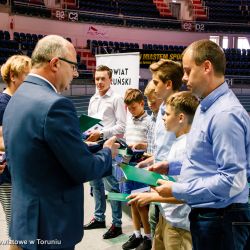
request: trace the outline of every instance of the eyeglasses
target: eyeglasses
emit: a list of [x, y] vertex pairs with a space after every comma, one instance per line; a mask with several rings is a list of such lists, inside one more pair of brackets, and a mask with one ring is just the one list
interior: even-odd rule
[[71, 64], [72, 68], [73, 68], [73, 71], [78, 71], [78, 63], [74, 62], [71, 61], [61, 57], [58, 57], [59, 60], [66, 62], [70, 64]]

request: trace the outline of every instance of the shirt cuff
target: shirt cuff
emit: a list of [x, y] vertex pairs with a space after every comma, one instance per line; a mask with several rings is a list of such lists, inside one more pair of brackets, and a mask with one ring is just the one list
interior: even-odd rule
[[102, 130], [101, 133], [103, 133], [103, 139], [105, 139], [109, 138], [109, 131]]
[[186, 194], [188, 187], [188, 183], [178, 183], [174, 182], [172, 185], [172, 193], [175, 198], [179, 200], [183, 200], [187, 202], [188, 202], [188, 195], [186, 195]]
[[169, 161], [171, 162], [168, 162], [168, 173], [166, 174], [171, 175], [180, 175], [181, 167], [182, 167], [182, 163], [178, 161], [173, 162]]

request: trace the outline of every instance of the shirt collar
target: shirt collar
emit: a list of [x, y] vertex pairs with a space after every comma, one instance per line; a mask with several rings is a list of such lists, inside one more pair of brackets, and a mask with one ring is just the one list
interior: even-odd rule
[[226, 82], [225, 82], [219, 86], [215, 89], [207, 96], [200, 102], [200, 105], [201, 111], [206, 112], [218, 98], [225, 94], [229, 89], [229, 88]]
[[56, 93], [58, 93], [58, 92], [54, 85], [45, 78], [40, 75], [33, 73], [29, 73], [29, 75], [37, 77], [45, 81], [53, 88]]
[[150, 117], [152, 121], [156, 121], [157, 115], [159, 113], [154, 114], [156, 113], [152, 112]]
[[142, 121], [146, 116], [147, 118], [147, 112], [146, 111], [142, 114], [144, 115], [142, 115], [138, 118], [132, 117], [133, 120]]
[[98, 91], [96, 92], [94, 96], [95, 96], [95, 98], [105, 97], [106, 96], [110, 97], [111, 96], [113, 92], [111, 88], [109, 88], [109, 90], [104, 94], [106, 95], [100, 96], [100, 95]]

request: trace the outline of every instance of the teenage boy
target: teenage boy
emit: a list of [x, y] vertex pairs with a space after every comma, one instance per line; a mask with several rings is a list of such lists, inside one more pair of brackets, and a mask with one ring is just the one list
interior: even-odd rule
[[[146, 96], [147, 100], [148, 106], [152, 112], [151, 116], [149, 118], [149, 122], [147, 136], [147, 144], [139, 143], [134, 145], [135, 150], [136, 149], [146, 149], [148, 154], [152, 156], [154, 155], [155, 147], [155, 130], [156, 120], [160, 106], [162, 103], [163, 99], [158, 97], [155, 92], [156, 85], [154, 84], [153, 80], [150, 80], [147, 85], [144, 91], [144, 96]], [[158, 222], [159, 214], [159, 209], [157, 205], [151, 204], [150, 203], [149, 210], [149, 220], [151, 231], [151, 236], [153, 237], [155, 233], [155, 229]]]
[[[192, 242], [190, 233], [188, 216], [191, 208], [185, 204], [181, 204], [161, 203], [160, 208], [160, 213], [159, 222], [156, 228], [153, 246], [153, 249], [181, 250], [183, 249], [188, 250], [192, 250]], [[175, 133], [176, 139], [172, 145], [167, 160], [172, 162], [173, 160], [181, 165], [186, 152], [186, 143], [187, 133], [189, 132], [194, 115], [199, 102], [197, 98], [188, 91], [172, 94], [168, 100], [165, 114], [163, 119], [166, 130]], [[152, 193], [133, 194], [128, 198], [134, 198], [128, 204], [132, 204], [136, 203], [140, 205], [144, 205], [154, 201], [161, 202], [168, 202], [169, 200], [160, 196], [157, 192], [150, 192]], [[179, 177], [175, 177], [177, 181]], [[175, 202], [173, 199], [171, 202]]]
[[[127, 122], [126, 126], [125, 135], [126, 143], [131, 146], [138, 143], [147, 143], [148, 120], [148, 116], [144, 109], [144, 99], [143, 95], [141, 91], [137, 89], [128, 89], [125, 94], [124, 101], [131, 116], [127, 118]], [[143, 249], [147, 250], [151, 249], [152, 244], [151, 243], [150, 225], [148, 219], [148, 206], [139, 209], [134, 203], [131, 207], [131, 211], [134, 230], [134, 232], [127, 242], [122, 245], [122, 249]], [[128, 181], [124, 183], [124, 192], [130, 194], [132, 190], [134, 190], [145, 187], [144, 184], [132, 181]], [[143, 239], [140, 229], [141, 227], [141, 223], [142, 223], [144, 230], [145, 235]]]
[[168, 97], [172, 94], [179, 91], [179, 90], [182, 85], [183, 70], [179, 62], [175, 62], [171, 60], [162, 59], [150, 65], [150, 70], [152, 74], [152, 79], [155, 85], [155, 92], [157, 97], [163, 100], [158, 112], [156, 120], [155, 131], [155, 145], [154, 156], [145, 160], [145, 161], [139, 163], [137, 167], [145, 167], [155, 162], [158, 162], [166, 159], [170, 148], [172, 144], [175, 139], [174, 133], [165, 130], [164, 125], [162, 120], [166, 109], [166, 102]]

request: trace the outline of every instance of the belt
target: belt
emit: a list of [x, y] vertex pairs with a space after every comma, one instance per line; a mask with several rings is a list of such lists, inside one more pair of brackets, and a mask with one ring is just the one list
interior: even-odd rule
[[202, 213], [213, 212], [217, 212], [219, 213], [224, 212], [231, 209], [241, 208], [245, 208], [245, 207], [249, 206], [249, 203], [233, 203], [227, 206], [228, 207], [220, 208], [192, 208], [191, 211], [193, 213]]

